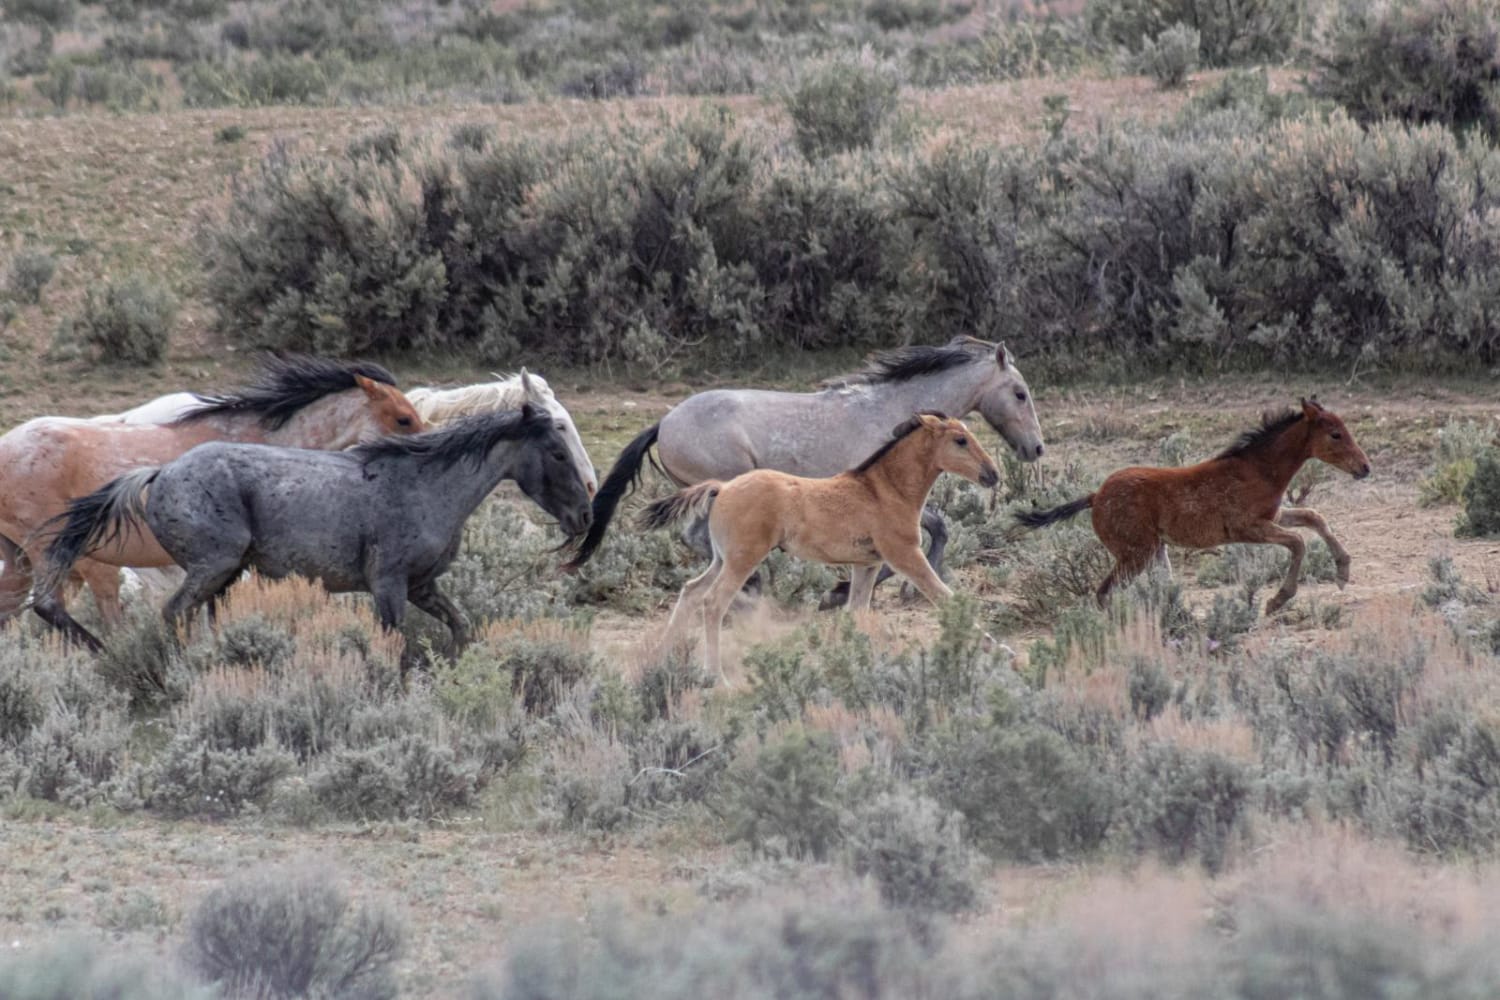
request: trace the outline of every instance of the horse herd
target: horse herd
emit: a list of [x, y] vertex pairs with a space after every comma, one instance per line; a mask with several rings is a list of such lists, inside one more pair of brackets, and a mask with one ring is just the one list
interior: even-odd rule
[[[640, 523], [649, 529], [689, 521], [685, 537], [711, 564], [683, 588], [666, 631], [669, 640], [690, 620], [702, 619], [706, 667], [720, 674], [719, 631], [731, 600], [773, 549], [851, 569], [847, 603], [868, 608], [874, 586], [895, 570], [936, 603], [952, 594], [940, 575], [947, 530], [925, 499], [944, 470], [993, 488], [1000, 477], [994, 461], [959, 419], [977, 411], [1023, 462], [1039, 459], [1045, 450], [1030, 391], [1004, 346], [961, 336], [941, 347], [907, 347], [877, 354], [866, 368], [808, 393], [716, 389], [691, 396], [628, 444], [601, 485], [569, 415], [543, 380], [527, 373], [485, 385], [402, 393], [381, 366], [300, 356], [270, 356], [254, 382], [230, 393], [168, 395], [125, 413], [86, 419], [38, 417], [0, 437], [0, 623], [28, 607], [72, 639], [98, 651], [101, 642], [66, 612], [68, 582], [89, 585], [106, 626], [120, 621], [120, 569], [180, 567], [182, 576], [162, 612], [170, 624], [219, 599], [248, 568], [273, 578], [295, 573], [320, 580], [329, 591], [369, 591], [384, 627], [399, 628], [408, 601], [448, 625], [453, 652], [469, 637], [465, 617], [436, 584], [457, 553], [466, 519], [502, 480], [511, 480], [560, 525], [574, 570], [590, 558], [649, 458], [682, 489], [648, 506]], [[1094, 530], [1116, 561], [1097, 596], [1166, 557], [1166, 542], [1197, 549], [1234, 541], [1279, 544], [1291, 550], [1291, 567], [1267, 614], [1295, 594], [1304, 545], [1292, 527], [1308, 527], [1328, 541], [1343, 585], [1350, 558], [1315, 511], [1280, 505], [1291, 476], [1311, 457], [1363, 478], [1370, 464], [1339, 417], [1310, 400], [1299, 408], [1271, 418], [1213, 459], [1185, 469], [1121, 469], [1086, 498], [1017, 517], [1023, 527], [1042, 527], [1091, 508]], [[918, 543], [924, 527], [933, 540], [925, 556]]]

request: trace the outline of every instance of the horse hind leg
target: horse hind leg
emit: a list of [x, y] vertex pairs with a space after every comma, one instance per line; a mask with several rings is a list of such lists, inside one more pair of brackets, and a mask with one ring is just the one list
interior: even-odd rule
[[11, 619], [23, 609], [31, 588], [32, 576], [30, 561], [17, 544], [0, 534], [0, 557], [5, 564], [0, 572], [0, 626]]
[[33, 610], [52, 627], [63, 633], [68, 640], [82, 645], [95, 654], [102, 652], [103, 644], [66, 611], [62, 599], [61, 589], [38, 597], [33, 604]]
[[700, 609], [706, 592], [722, 571], [724, 563], [720, 556], [715, 551], [712, 555], [712, 562], [706, 571], [687, 582], [684, 586], [670, 616], [662, 637], [661, 644], [663, 651], [668, 649], [692, 614]]
[[[1115, 560], [1111, 570], [1096, 590], [1095, 596], [1097, 605], [1101, 608], [1107, 607], [1110, 593], [1117, 587], [1132, 580], [1146, 570], [1154, 560], [1160, 559], [1165, 561], [1165, 546], [1157, 542], [1144, 549], [1118, 548], [1110, 550]], [[1170, 575], [1170, 563], [1166, 564]]]
[[741, 544], [725, 555], [723, 569], [709, 587], [703, 603], [703, 620], [705, 640], [705, 668], [710, 674], [714, 674], [727, 683], [727, 676], [723, 670], [720, 643], [724, 620], [735, 596], [760, 563], [771, 550], [772, 546], [747, 545]]
[[209, 566], [196, 566], [189, 569], [181, 586], [167, 601], [162, 610], [162, 617], [168, 628], [174, 630], [185, 621], [189, 612], [223, 594], [235, 580], [243, 568], [243, 564], [237, 559], [233, 564], [220, 563]]
[[1331, 531], [1323, 517], [1310, 508], [1289, 507], [1281, 509], [1277, 518], [1277, 524], [1286, 528], [1306, 528], [1315, 532], [1327, 545], [1334, 559], [1336, 568], [1336, 581], [1339, 588], [1343, 589], [1349, 581], [1351, 560], [1349, 554]]
[[89, 559], [82, 559], [73, 568], [79, 574], [92, 593], [96, 607], [104, 624], [111, 629], [119, 626], [124, 618], [121, 597], [120, 568]]

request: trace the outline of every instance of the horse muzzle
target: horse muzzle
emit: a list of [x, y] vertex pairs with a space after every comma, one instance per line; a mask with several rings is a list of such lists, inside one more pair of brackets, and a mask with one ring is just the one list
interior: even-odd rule
[[978, 481], [985, 488], [994, 488], [999, 482], [1000, 477], [998, 470], [995, 466], [991, 465], [981, 470]]
[[1361, 480], [1367, 478], [1371, 472], [1371, 465], [1366, 461], [1359, 466], [1349, 470], [1352, 476], [1357, 480]]

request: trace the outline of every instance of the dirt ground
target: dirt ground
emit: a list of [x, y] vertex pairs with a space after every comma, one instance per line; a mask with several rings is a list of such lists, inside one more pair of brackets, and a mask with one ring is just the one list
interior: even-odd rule
[[[391, 901], [405, 915], [413, 936], [400, 975], [410, 995], [456, 996], [468, 973], [493, 958], [510, 929], [550, 918], [575, 919], [608, 902], [659, 912], [689, 907], [707, 876], [736, 862], [710, 832], [669, 828], [605, 838], [523, 828], [487, 812], [442, 825], [335, 825], [302, 831], [248, 820], [210, 825], [30, 808], [0, 821], [0, 946], [19, 947], [63, 929], [88, 929], [145, 948], [168, 948], [197, 899], [226, 875], [262, 861], [309, 858], [339, 866], [357, 895]], [[1339, 605], [1346, 623], [1371, 603], [1412, 600], [1427, 581], [1429, 559], [1446, 554], [1472, 584], [1500, 590], [1500, 541], [1454, 539], [1455, 507], [1418, 507], [1418, 480], [1430, 466], [1439, 428], [1454, 417], [1496, 422], [1500, 411], [1489, 388], [1425, 383], [1397, 392], [1355, 386], [1322, 391], [1319, 398], [1344, 417], [1376, 468], [1366, 481], [1330, 474], [1307, 501], [1324, 515], [1353, 556], [1353, 580], [1342, 593], [1331, 584], [1307, 582], [1292, 607]], [[1194, 459], [1211, 454], [1257, 420], [1260, 412], [1322, 386], [1285, 386], [1265, 378], [1195, 384], [1053, 390], [1033, 384], [1049, 453], [1041, 474], [1070, 461], [1103, 471], [1128, 464], [1154, 463], [1162, 438], [1186, 430]], [[559, 388], [600, 468], [607, 467], [620, 444], [663, 414], [680, 388], [572, 390], [572, 379], [559, 379]], [[1105, 876], [1074, 866], [1007, 867], [992, 873], [990, 921], [1019, 919]], [[604, 661], [632, 671], [665, 621], [669, 600], [644, 617], [600, 613], [592, 640]], [[927, 641], [937, 632], [934, 614], [886, 587], [863, 625], [898, 643]], [[746, 646], [787, 633], [817, 614], [763, 605], [737, 616], [725, 641], [732, 682]], [[1330, 634], [1292, 615], [1261, 622], [1250, 642], [1324, 642]], [[1020, 650], [1045, 629], [1025, 627], [1000, 639]], [[1174, 552], [1178, 572], [1190, 579], [1197, 562]], [[1188, 602], [1202, 610], [1210, 592], [1189, 587]], [[1005, 601], [1004, 593], [983, 593], [981, 601]]]

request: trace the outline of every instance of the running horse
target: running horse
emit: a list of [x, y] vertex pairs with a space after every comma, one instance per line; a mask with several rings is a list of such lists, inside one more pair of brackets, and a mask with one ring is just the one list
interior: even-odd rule
[[830, 478], [805, 478], [770, 470], [752, 470], [727, 482], [707, 480], [648, 506], [640, 521], [647, 530], [664, 527], [690, 516], [706, 513], [713, 560], [707, 571], [685, 584], [667, 627], [664, 643], [670, 642], [689, 617], [702, 607], [706, 669], [723, 677], [719, 642], [723, 620], [734, 596], [770, 551], [780, 547], [796, 557], [851, 567], [848, 607], [852, 610], [868, 609], [882, 562], [894, 568], [935, 604], [953, 595], [921, 551], [920, 517], [928, 494], [942, 471], [957, 473], [987, 488], [1000, 480], [996, 464], [961, 421], [929, 412], [915, 415], [894, 430], [890, 439], [854, 469]]
[[[415, 436], [387, 438], [339, 453], [225, 442], [206, 443], [161, 466], [137, 468], [68, 505], [55, 523], [40, 589], [57, 587], [77, 560], [103, 546], [115, 545], [144, 523], [156, 544], [186, 571], [184, 581], [162, 610], [164, 619], [174, 625], [199, 605], [217, 600], [247, 568], [276, 579], [294, 573], [317, 579], [331, 592], [369, 591], [383, 627], [398, 629], [408, 600], [449, 626], [453, 654], [466, 643], [470, 629], [461, 611], [436, 586], [458, 552], [466, 519], [503, 479], [514, 480], [526, 495], [555, 517], [569, 540], [586, 530], [592, 515], [586, 485], [550, 412], [527, 403], [518, 409], [465, 417], [442, 429]], [[97, 650], [98, 644], [84, 631], [79, 638]]]
[[[39, 567], [45, 542], [41, 528], [64, 511], [70, 499], [90, 493], [128, 470], [166, 462], [205, 442], [223, 440], [336, 450], [392, 434], [408, 434], [424, 430], [421, 418], [396, 387], [394, 377], [381, 365], [288, 355], [266, 357], [258, 377], [245, 388], [225, 394], [196, 396], [199, 405], [169, 423], [160, 425], [52, 417], [36, 418], [0, 436], [0, 593], [0, 624], [17, 615], [31, 593], [33, 610], [55, 627], [76, 638], [87, 634], [67, 612], [61, 586], [32, 594], [34, 567]], [[89, 586], [104, 620], [112, 625], [121, 619], [118, 568], [171, 566], [173, 560], [147, 534], [135, 532], [77, 562], [76, 571]]]
[[[889, 430], [916, 411], [942, 412], [961, 418], [975, 411], [1006, 441], [1020, 460], [1030, 462], [1042, 457], [1044, 445], [1029, 387], [1004, 346], [961, 335], [943, 346], [909, 346], [876, 354], [862, 371], [826, 381], [821, 392], [799, 393], [745, 389], [710, 390], [689, 397], [625, 447], [594, 498], [594, 523], [567, 569], [585, 564], [600, 543], [619, 503], [634, 487], [652, 447], [656, 446], [660, 469], [681, 488], [708, 480], [728, 480], [755, 469], [769, 469], [804, 477], [830, 477], [856, 465], [881, 445]], [[932, 539], [927, 559], [940, 574], [948, 532], [938, 512], [923, 508], [922, 525]], [[706, 555], [701, 520], [689, 534], [689, 542]]]
[[1141, 573], [1155, 560], [1167, 565], [1166, 543], [1198, 550], [1228, 543], [1274, 544], [1286, 547], [1292, 556], [1284, 581], [1264, 609], [1270, 616], [1296, 595], [1305, 548], [1302, 538], [1289, 528], [1309, 528], [1324, 539], [1334, 557], [1339, 588], [1349, 581], [1350, 557], [1319, 514], [1309, 508], [1281, 506], [1290, 481], [1308, 459], [1318, 459], [1363, 480], [1372, 466], [1341, 419], [1313, 399], [1279, 415], [1267, 415], [1259, 428], [1243, 434], [1230, 448], [1202, 463], [1182, 468], [1130, 467], [1111, 474], [1094, 493], [1051, 509], [1023, 512], [1015, 518], [1023, 527], [1036, 529], [1090, 510], [1095, 534], [1114, 557], [1114, 566], [1095, 594], [1101, 606], [1113, 588]]

